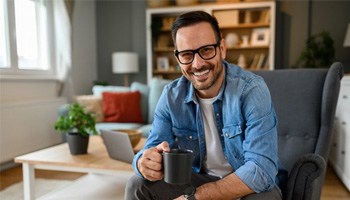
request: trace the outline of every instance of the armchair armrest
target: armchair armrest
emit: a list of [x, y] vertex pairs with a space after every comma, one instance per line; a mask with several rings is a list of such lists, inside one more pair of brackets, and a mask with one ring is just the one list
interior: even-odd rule
[[284, 199], [291, 200], [319, 200], [320, 198], [325, 173], [326, 169], [326, 163], [324, 159], [320, 156], [316, 154], [307, 154], [300, 158], [294, 165], [291, 171], [288, 179], [286, 195]]

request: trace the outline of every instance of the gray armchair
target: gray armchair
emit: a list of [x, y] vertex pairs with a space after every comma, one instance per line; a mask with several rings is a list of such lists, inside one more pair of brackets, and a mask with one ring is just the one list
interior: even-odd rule
[[271, 93], [278, 119], [279, 149], [279, 155], [282, 166], [286, 169], [288, 176], [286, 183], [282, 188], [284, 195], [284, 199], [291, 200], [319, 200], [323, 184], [332, 138], [332, 129], [338, 97], [340, 85], [340, 81], [343, 76], [343, 66], [339, 63], [335, 63], [328, 69], [290, 69], [270, 71], [255, 71], [255, 73], [263, 77], [269, 88]]

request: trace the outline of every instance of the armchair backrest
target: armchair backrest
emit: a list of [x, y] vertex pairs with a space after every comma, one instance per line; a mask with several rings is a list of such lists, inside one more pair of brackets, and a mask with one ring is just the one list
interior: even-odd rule
[[281, 163], [285, 169], [289, 172], [297, 160], [305, 154], [314, 153], [323, 157], [326, 162], [328, 159], [332, 136], [332, 129], [340, 85], [340, 81], [343, 75], [343, 69], [341, 63], [335, 63], [328, 69], [291, 69], [268, 71], [255, 71], [255, 73], [263, 77], [269, 88], [278, 118], [279, 150], [279, 156]]

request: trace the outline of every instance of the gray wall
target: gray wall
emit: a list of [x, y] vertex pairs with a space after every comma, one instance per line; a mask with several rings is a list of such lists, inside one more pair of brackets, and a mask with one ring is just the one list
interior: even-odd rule
[[[335, 43], [336, 55], [336, 60], [342, 62], [346, 68], [345, 71], [350, 73], [350, 48], [343, 48], [343, 43], [347, 26], [350, 21], [350, 1], [332, 1], [328, 0], [306, 1], [308, 0], [296, 1], [284, 0], [282, 1], [277, 1], [276, 53], [275, 58], [276, 68], [287, 68], [294, 64], [305, 47], [305, 43], [309, 34], [315, 34], [325, 30], [329, 31]], [[115, 51], [134, 51], [140, 54], [140, 73], [129, 75], [130, 81], [139, 81], [145, 83], [147, 82], [146, 57], [146, 41], [145, 10], [147, 7], [147, 1], [99, 0], [96, 2], [97, 46], [98, 79], [101, 81], [108, 81], [112, 84], [119, 85], [123, 85], [123, 75], [112, 74], [111, 61], [111, 54]]]
[[[71, 95], [90, 94], [92, 85], [93, 85], [92, 80], [97, 79], [97, 70], [96, 68], [97, 64], [96, 47], [96, 27], [95, 2], [90, 0], [84, 1], [76, 1], [74, 5], [73, 23], [72, 32], [72, 39], [73, 43], [72, 48], [72, 68], [70, 76], [72, 76], [71, 81], [73, 82], [67, 82], [69, 89], [73, 90]], [[71, 97], [67, 98], [70, 99]]]
[[313, 3], [312, 17], [311, 28], [312, 33], [318, 33], [322, 31], [322, 30], [326, 30], [330, 31], [331, 35], [334, 40], [334, 44], [336, 55], [336, 60], [342, 62], [346, 69], [345, 69], [347, 73], [350, 73], [350, 47], [343, 47], [347, 27], [350, 22], [350, 0], [343, 1], [337, 1], [336, 3], [328, 1], [318, 1]]
[[116, 85], [123, 85], [123, 75], [117, 74], [113, 74], [112, 71], [111, 57], [113, 52], [118, 51], [131, 51], [139, 53], [139, 60], [140, 64], [139, 73], [135, 74], [130, 74], [129, 77], [130, 82], [134, 81], [138, 81], [143, 83], [147, 83], [146, 56], [146, 31], [145, 24], [146, 22], [145, 17], [146, 1], [122, 1], [100, 0], [96, 2], [97, 40], [97, 60], [98, 81], [107, 81], [111, 84]]
[[346, 72], [350, 74], [350, 47], [344, 48], [343, 45], [347, 26], [350, 21], [350, 1], [319, 1], [321, 0], [313, 1], [289, 1], [278, 1], [277, 6], [278, 11], [277, 18], [276, 59], [276, 68], [285, 68], [294, 64], [300, 55], [300, 54], [305, 48], [305, 43], [309, 35], [317, 34], [324, 30], [329, 31], [334, 41], [335, 53], [335, 60], [343, 63]]

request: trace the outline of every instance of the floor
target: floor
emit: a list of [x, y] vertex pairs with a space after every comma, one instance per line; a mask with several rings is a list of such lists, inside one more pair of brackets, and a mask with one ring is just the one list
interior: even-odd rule
[[[350, 200], [350, 193], [336, 175], [331, 167], [329, 167], [326, 174], [326, 178], [321, 198], [321, 200]], [[0, 172], [0, 190], [2, 190], [9, 186], [22, 180], [22, 167], [16, 167], [11, 169]], [[54, 171], [36, 170], [36, 178], [58, 179], [69, 180], [74, 180], [84, 175], [84, 173], [59, 172]]]

